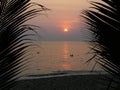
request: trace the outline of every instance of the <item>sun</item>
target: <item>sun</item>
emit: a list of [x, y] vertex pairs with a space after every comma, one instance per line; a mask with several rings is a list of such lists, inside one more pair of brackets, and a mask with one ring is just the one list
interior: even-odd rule
[[65, 27], [64, 32], [68, 32], [68, 29], [66, 28]]

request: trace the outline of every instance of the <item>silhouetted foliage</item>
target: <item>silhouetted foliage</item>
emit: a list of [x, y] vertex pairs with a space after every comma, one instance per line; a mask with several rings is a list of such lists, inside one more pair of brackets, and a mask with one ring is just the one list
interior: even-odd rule
[[[39, 4], [35, 3], [31, 3], [30, 0], [0, 0], [0, 90], [10, 90], [10, 88], [15, 84], [15, 80], [18, 78], [16, 76], [23, 71], [21, 70], [23, 69], [26, 62], [23, 61], [27, 60], [26, 56], [27, 48], [32, 45], [31, 43], [31, 39], [27, 39], [27, 35], [28, 36], [32, 35], [30, 34], [25, 33], [28, 31], [33, 31], [34, 33], [34, 29], [32, 29], [32, 26], [28, 25], [26, 25], [23, 23], [30, 19], [34, 17], [42, 11], [46, 10], [48, 9]], [[33, 7], [36, 6], [37, 6], [37, 8]]]
[[[93, 49], [95, 54], [92, 59], [95, 59], [106, 71], [110, 73], [113, 77], [110, 82], [107, 89], [108, 90], [114, 88], [112, 89], [118, 90], [120, 89], [119, 85], [120, 87], [120, 52], [119, 54], [120, 48], [120, 41], [119, 43], [120, 35], [120, 0], [100, 0], [103, 2], [90, 2], [93, 7], [89, 10], [83, 11], [84, 15], [83, 17], [87, 20], [86, 22], [89, 28], [93, 33], [94, 38], [93, 41], [97, 43], [94, 43], [93, 46], [92, 50]], [[116, 84], [113, 86], [112, 82]]]

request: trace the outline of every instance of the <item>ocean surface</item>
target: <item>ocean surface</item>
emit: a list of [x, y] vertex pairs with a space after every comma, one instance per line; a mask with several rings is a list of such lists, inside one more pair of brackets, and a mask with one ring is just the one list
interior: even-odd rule
[[[36, 47], [35, 45], [32, 49], [31, 47], [30, 58], [30, 62], [27, 66], [27, 70], [23, 73], [26, 75], [40, 75], [44, 74], [44, 75], [60, 73], [60, 74], [69, 73], [89, 73], [93, 68], [95, 64], [95, 62], [94, 60], [88, 63], [86, 61], [90, 59], [93, 55], [94, 54], [87, 53], [91, 51], [90, 50], [91, 45], [87, 42], [71, 41], [43, 41], [39, 42], [35, 42]], [[97, 63], [94, 69], [95, 73], [97, 71], [101, 71], [101, 69], [99, 65]]]

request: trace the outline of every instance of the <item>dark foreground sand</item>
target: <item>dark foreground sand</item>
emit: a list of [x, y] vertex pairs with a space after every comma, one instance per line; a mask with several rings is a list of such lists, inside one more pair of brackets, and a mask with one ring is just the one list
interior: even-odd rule
[[23, 80], [19, 80], [16, 84], [16, 86], [12, 89], [10, 90], [106, 90], [106, 84], [108, 84], [104, 79], [105, 75], [74, 75], [70, 76], [65, 76], [57, 77], [47, 78], [33, 79]]

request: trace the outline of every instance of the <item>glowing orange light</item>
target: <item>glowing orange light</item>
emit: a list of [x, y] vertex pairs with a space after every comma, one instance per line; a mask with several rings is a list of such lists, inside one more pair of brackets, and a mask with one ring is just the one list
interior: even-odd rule
[[68, 32], [68, 29], [66, 28], [65, 27], [64, 32]]
[[62, 64], [62, 68], [65, 70], [70, 70], [71, 69], [71, 65], [69, 64]]

